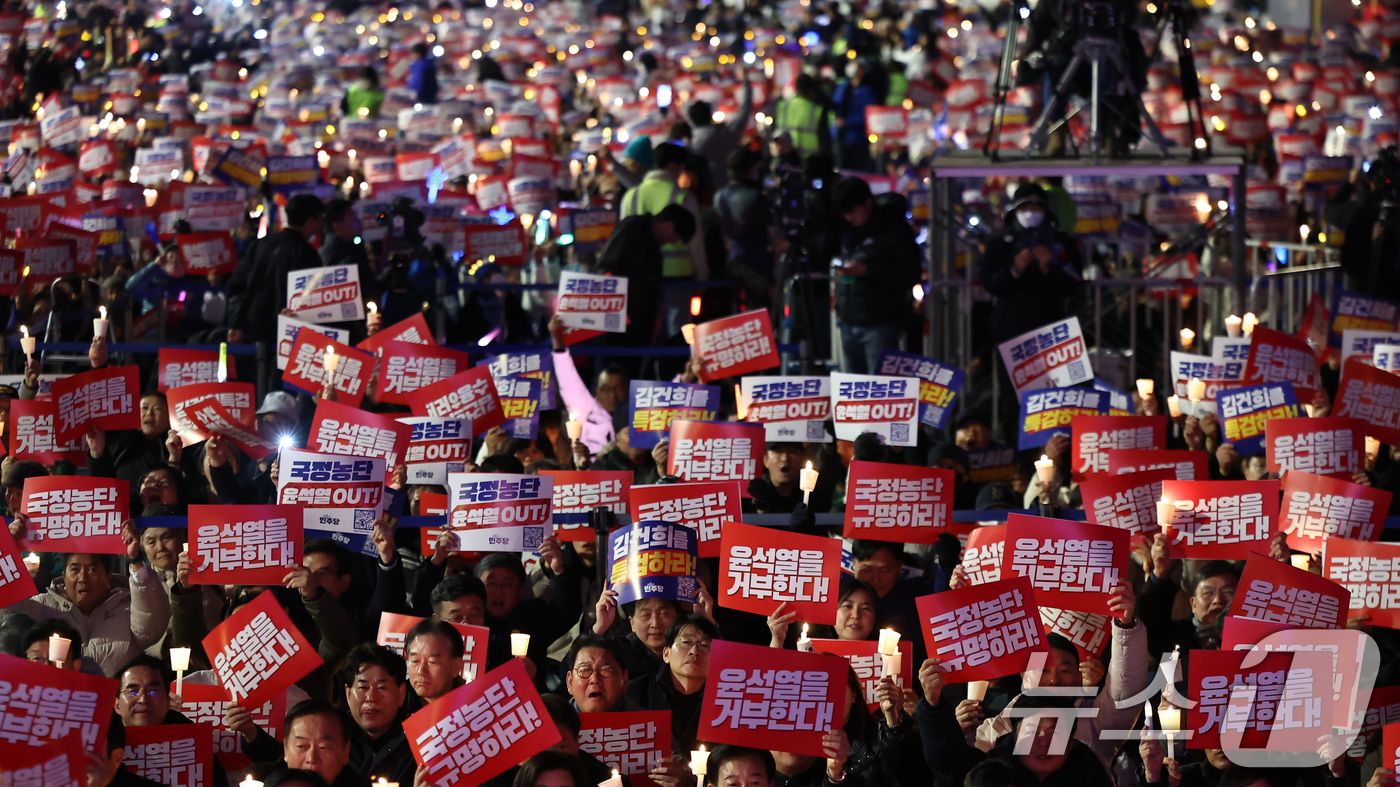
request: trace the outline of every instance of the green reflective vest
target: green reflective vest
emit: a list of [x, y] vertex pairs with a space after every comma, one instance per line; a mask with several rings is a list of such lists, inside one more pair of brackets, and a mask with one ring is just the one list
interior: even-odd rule
[[820, 105], [799, 95], [784, 101], [778, 106], [777, 111], [775, 135], [785, 131], [790, 134], [793, 144], [804, 159], [809, 156], [818, 153], [820, 148], [820, 135], [824, 130], [820, 128], [822, 109]]
[[[623, 216], [644, 215], [655, 215], [671, 204], [682, 205], [687, 192], [668, 180], [654, 178], [645, 180], [625, 194], [621, 208]], [[663, 246], [663, 278], [681, 278], [694, 276], [694, 270], [688, 243], [677, 242]]]

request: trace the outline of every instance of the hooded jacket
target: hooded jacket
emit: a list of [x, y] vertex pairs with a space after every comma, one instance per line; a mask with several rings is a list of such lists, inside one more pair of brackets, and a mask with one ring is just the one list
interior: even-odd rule
[[75, 628], [83, 639], [83, 654], [99, 663], [105, 674], [110, 674], [165, 636], [171, 617], [171, 603], [159, 575], [142, 563], [132, 575], [111, 574], [111, 587], [91, 614], [86, 615], [67, 597], [62, 576], [55, 578], [45, 593], [14, 603], [9, 609], [27, 614], [39, 621], [60, 618]]

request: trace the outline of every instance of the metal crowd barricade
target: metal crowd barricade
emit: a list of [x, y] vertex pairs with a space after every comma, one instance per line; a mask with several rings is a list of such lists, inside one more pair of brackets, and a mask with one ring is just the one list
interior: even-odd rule
[[1285, 333], [1296, 333], [1312, 295], [1321, 295], [1325, 304], [1332, 304], [1341, 273], [1340, 249], [1320, 245], [1270, 242], [1250, 240], [1247, 244], [1249, 253], [1249, 269], [1253, 276], [1248, 298], [1249, 305], [1262, 321]]
[[1209, 355], [1209, 339], [1225, 334], [1224, 318], [1232, 313], [1238, 313], [1238, 300], [1235, 296], [1234, 282], [1223, 278], [1202, 277], [1190, 280], [1113, 278], [1086, 281], [1085, 285], [1093, 289], [1093, 339], [1090, 352], [1099, 357], [1105, 352], [1103, 323], [1105, 294], [1107, 290], [1111, 310], [1127, 310], [1129, 351], [1123, 353], [1128, 365], [1126, 377], [1130, 384], [1137, 379], [1137, 339], [1139, 319], [1137, 306], [1139, 295], [1162, 292], [1162, 306], [1163, 364], [1161, 390], [1171, 390], [1173, 383], [1169, 360], [1173, 345], [1181, 329], [1186, 327], [1181, 295], [1188, 289], [1197, 289], [1194, 332], [1196, 337], [1195, 350]]

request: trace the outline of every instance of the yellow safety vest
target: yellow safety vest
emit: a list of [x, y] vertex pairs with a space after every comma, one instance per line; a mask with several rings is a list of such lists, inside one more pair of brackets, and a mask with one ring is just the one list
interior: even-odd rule
[[775, 135], [784, 131], [789, 132], [794, 146], [804, 158], [819, 152], [820, 144], [820, 123], [822, 111], [821, 106], [801, 96], [796, 96], [782, 102], [778, 108]]
[[[623, 198], [623, 213], [628, 216], [637, 215], [656, 215], [669, 205], [682, 205], [686, 195], [685, 190], [664, 179], [649, 179], [630, 190]], [[694, 269], [688, 244], [679, 242], [663, 246], [663, 278], [682, 278], [694, 276]]]

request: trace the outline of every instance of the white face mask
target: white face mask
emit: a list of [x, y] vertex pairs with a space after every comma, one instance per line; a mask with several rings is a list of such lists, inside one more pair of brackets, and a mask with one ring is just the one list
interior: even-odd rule
[[1016, 217], [1019, 223], [1028, 228], [1036, 228], [1044, 221], [1046, 214], [1044, 211], [1036, 210], [1022, 210], [1017, 212]]

